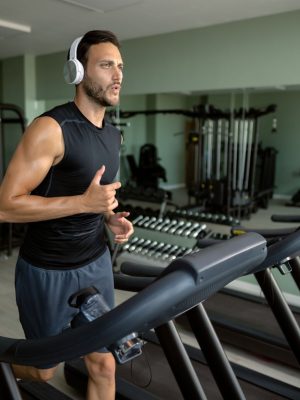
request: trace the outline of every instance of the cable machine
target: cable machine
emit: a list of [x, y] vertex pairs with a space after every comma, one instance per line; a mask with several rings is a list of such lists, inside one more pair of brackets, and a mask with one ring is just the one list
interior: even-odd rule
[[[191, 110], [171, 109], [135, 111], [120, 111], [119, 115], [121, 119], [131, 118], [137, 115], [172, 114], [182, 115], [193, 119], [195, 129], [189, 132], [187, 143], [187, 174], [188, 180], [187, 184], [189, 199], [194, 198], [196, 205], [201, 205], [207, 210], [214, 212], [221, 212], [239, 217], [248, 216], [257, 206], [262, 205], [266, 206], [273, 193], [276, 150], [272, 149], [263, 150], [260, 146], [259, 139], [259, 119], [277, 110], [275, 104], [259, 109], [245, 107], [224, 111], [217, 109], [211, 105], [198, 105]], [[266, 171], [272, 172], [265, 175]]]
[[[187, 148], [188, 159], [195, 161], [188, 166], [193, 170], [188, 172], [189, 177], [188, 188], [189, 198], [194, 197], [197, 204], [203, 204], [205, 208], [213, 212], [221, 212], [239, 217], [248, 216], [258, 206], [262, 204], [266, 205], [273, 192], [274, 184], [274, 175], [276, 151], [270, 149], [262, 150], [259, 141], [259, 118], [275, 111], [275, 105], [271, 105], [263, 109], [242, 108], [225, 112], [209, 107], [205, 109], [206, 113], [202, 116], [201, 109], [197, 109], [201, 115], [198, 119], [198, 130], [189, 133]], [[274, 172], [266, 176], [263, 172], [270, 170]]]
[[[22, 135], [25, 130], [26, 125], [25, 120], [22, 109], [16, 105], [10, 104], [0, 103], [0, 158], [0, 178], [2, 182], [5, 173], [6, 167], [6, 156], [7, 138], [6, 129], [7, 125], [17, 125], [20, 129]], [[12, 251], [13, 243], [13, 226], [10, 222], [6, 224], [2, 224], [1, 237], [1, 246], [7, 249], [7, 255], [11, 255]], [[2, 238], [7, 235], [7, 241]]]

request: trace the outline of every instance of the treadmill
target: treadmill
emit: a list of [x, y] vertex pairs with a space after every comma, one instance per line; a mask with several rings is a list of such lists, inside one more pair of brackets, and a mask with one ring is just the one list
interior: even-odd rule
[[[265, 239], [261, 235], [254, 233], [250, 233], [199, 252], [175, 260], [149, 285], [140, 279], [138, 283], [134, 282], [127, 276], [123, 277], [123, 281], [129, 281], [129, 286], [135, 285], [140, 291], [135, 295], [115, 308], [88, 324], [74, 329], [69, 329], [59, 335], [40, 339], [30, 340], [0, 337], [0, 359], [2, 372], [0, 382], [0, 397], [9, 400], [17, 400], [22, 399], [19, 388], [10, 368], [10, 364], [30, 365], [34, 366], [41, 363], [58, 363], [75, 359], [90, 353], [103, 346], [108, 346], [132, 332], [146, 332], [154, 328], [158, 328], [170, 325], [170, 321], [180, 314], [198, 305], [205, 299], [242, 274], [249, 273], [256, 267], [262, 264], [266, 257], [267, 252]], [[181, 380], [180, 389], [186, 399], [207, 399], [204, 391], [193, 369], [189, 367], [189, 358], [185, 356], [184, 349], [180, 348], [178, 353], [182, 353], [182, 357], [186, 364], [181, 364], [181, 375], [187, 378]], [[230, 383], [238, 395], [230, 398], [244, 398], [241, 390], [229, 368], [225, 373], [231, 377]]]
[[[175, 366], [179, 364], [177, 357], [169, 359], [172, 349], [168, 349], [170, 343], [175, 344], [172, 335], [166, 335], [162, 341], [160, 332], [158, 338], [162, 348], [157, 345], [158, 339], [147, 333], [146, 338], [151, 351], [146, 351], [154, 365], [151, 369], [145, 360], [139, 359], [130, 366], [118, 366], [118, 376], [125, 379], [132, 384], [132, 392], [137, 393], [135, 397], [126, 397], [132, 399], [146, 398], [144, 392], [147, 387], [154, 391], [153, 398], [192, 398], [180, 393], [176, 384], [177, 377], [172, 379], [171, 369], [162, 360], [166, 351], [169, 364]], [[241, 398], [239, 394], [232, 392], [228, 394], [222, 384], [229, 377], [223, 375], [221, 371], [228, 370], [221, 361], [217, 362], [215, 360], [225, 355], [219, 350], [220, 344], [202, 305], [198, 305], [186, 313], [196, 336], [201, 332], [203, 338], [197, 338], [203, 353], [187, 346], [187, 350], [200, 377], [204, 380], [205, 392], [209, 392], [212, 399], [223, 398], [227, 399]], [[247, 400], [260, 398], [269, 399], [299, 399], [299, 388], [283, 383], [236, 365], [232, 365], [233, 372], [240, 378], [239, 383], [245, 390]], [[296, 232], [279, 242], [273, 243], [269, 247], [267, 260], [258, 268], [254, 268], [251, 273], [265, 272], [269, 266], [275, 265], [290, 255], [299, 252], [300, 246], [299, 242], [300, 233]], [[86, 372], [83, 363], [79, 360], [75, 360], [65, 364], [65, 373], [67, 382], [80, 390], [86, 383]], [[157, 275], [158, 268], [138, 265], [127, 263], [122, 266], [122, 271], [130, 275], [142, 275], [151, 281], [151, 276]], [[294, 332], [293, 338], [289, 338], [289, 342], [293, 350], [299, 348], [299, 329]], [[203, 366], [205, 357], [210, 367], [213, 371], [211, 375], [208, 368]], [[291, 323], [295, 322], [288, 312], [285, 318]], [[158, 385], [163, 386], [165, 382], [171, 382], [166, 389], [159, 388]], [[115, 287], [124, 289], [117, 278]], [[212, 385], [213, 378], [217, 380], [218, 390]], [[156, 366], [159, 371], [156, 375], [156, 379], [152, 376], [156, 371]], [[133, 285], [128, 290], [135, 290]], [[194, 325], [192, 321], [198, 321]]]

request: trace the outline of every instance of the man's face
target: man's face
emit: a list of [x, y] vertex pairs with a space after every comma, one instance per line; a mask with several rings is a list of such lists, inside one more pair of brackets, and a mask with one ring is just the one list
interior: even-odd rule
[[92, 45], [88, 51], [84, 78], [82, 82], [84, 90], [88, 97], [98, 104], [105, 107], [108, 106], [114, 106], [118, 104], [121, 85], [123, 77], [123, 63], [121, 55], [118, 48], [110, 42], [106, 43], [103, 43]]

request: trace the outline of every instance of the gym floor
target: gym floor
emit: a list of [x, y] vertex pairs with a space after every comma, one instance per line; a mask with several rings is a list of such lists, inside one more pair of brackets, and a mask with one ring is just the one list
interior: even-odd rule
[[[18, 249], [14, 249], [13, 254], [8, 258], [4, 253], [0, 254], [0, 316], [1, 336], [22, 338], [23, 334], [18, 318], [14, 295], [14, 267]], [[230, 346], [226, 346], [226, 352], [230, 360], [236, 363], [253, 368], [257, 370], [261, 369], [265, 373], [283, 380], [296, 386], [300, 387], [299, 371], [280, 365], [271, 363], [251, 356], [242, 351], [238, 351]], [[260, 209], [247, 220], [242, 221], [243, 225], [250, 228], [267, 228], [297, 226], [297, 224], [285, 223], [276, 224], [270, 220], [271, 214], [298, 214], [298, 208], [285, 207], [286, 200], [278, 200], [272, 199], [267, 209]], [[65, 383], [63, 373], [63, 365], [61, 365], [57, 374], [51, 384], [68, 395], [75, 400], [80, 400], [85, 399]], [[180, 189], [173, 192], [173, 200], [175, 204], [182, 205], [187, 204], [187, 200], [185, 196], [185, 191]], [[116, 290], [116, 300], [119, 304], [130, 295]], [[193, 345], [193, 341], [188, 332], [182, 332], [182, 337], [185, 342]]]

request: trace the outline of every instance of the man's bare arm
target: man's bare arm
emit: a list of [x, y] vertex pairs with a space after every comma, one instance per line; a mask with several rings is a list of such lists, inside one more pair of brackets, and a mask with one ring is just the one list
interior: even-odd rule
[[60, 126], [51, 117], [43, 117], [34, 121], [24, 134], [22, 139], [10, 163], [0, 188], [0, 221], [17, 222], [29, 222], [53, 219], [86, 212], [105, 213], [110, 212], [118, 206], [115, 197], [115, 192], [120, 186], [119, 181], [109, 185], [101, 185], [101, 180], [105, 167], [100, 168], [84, 194], [75, 196], [56, 197], [48, 198], [30, 194], [43, 180], [52, 166], [56, 164], [62, 159], [64, 152], [64, 145]]

